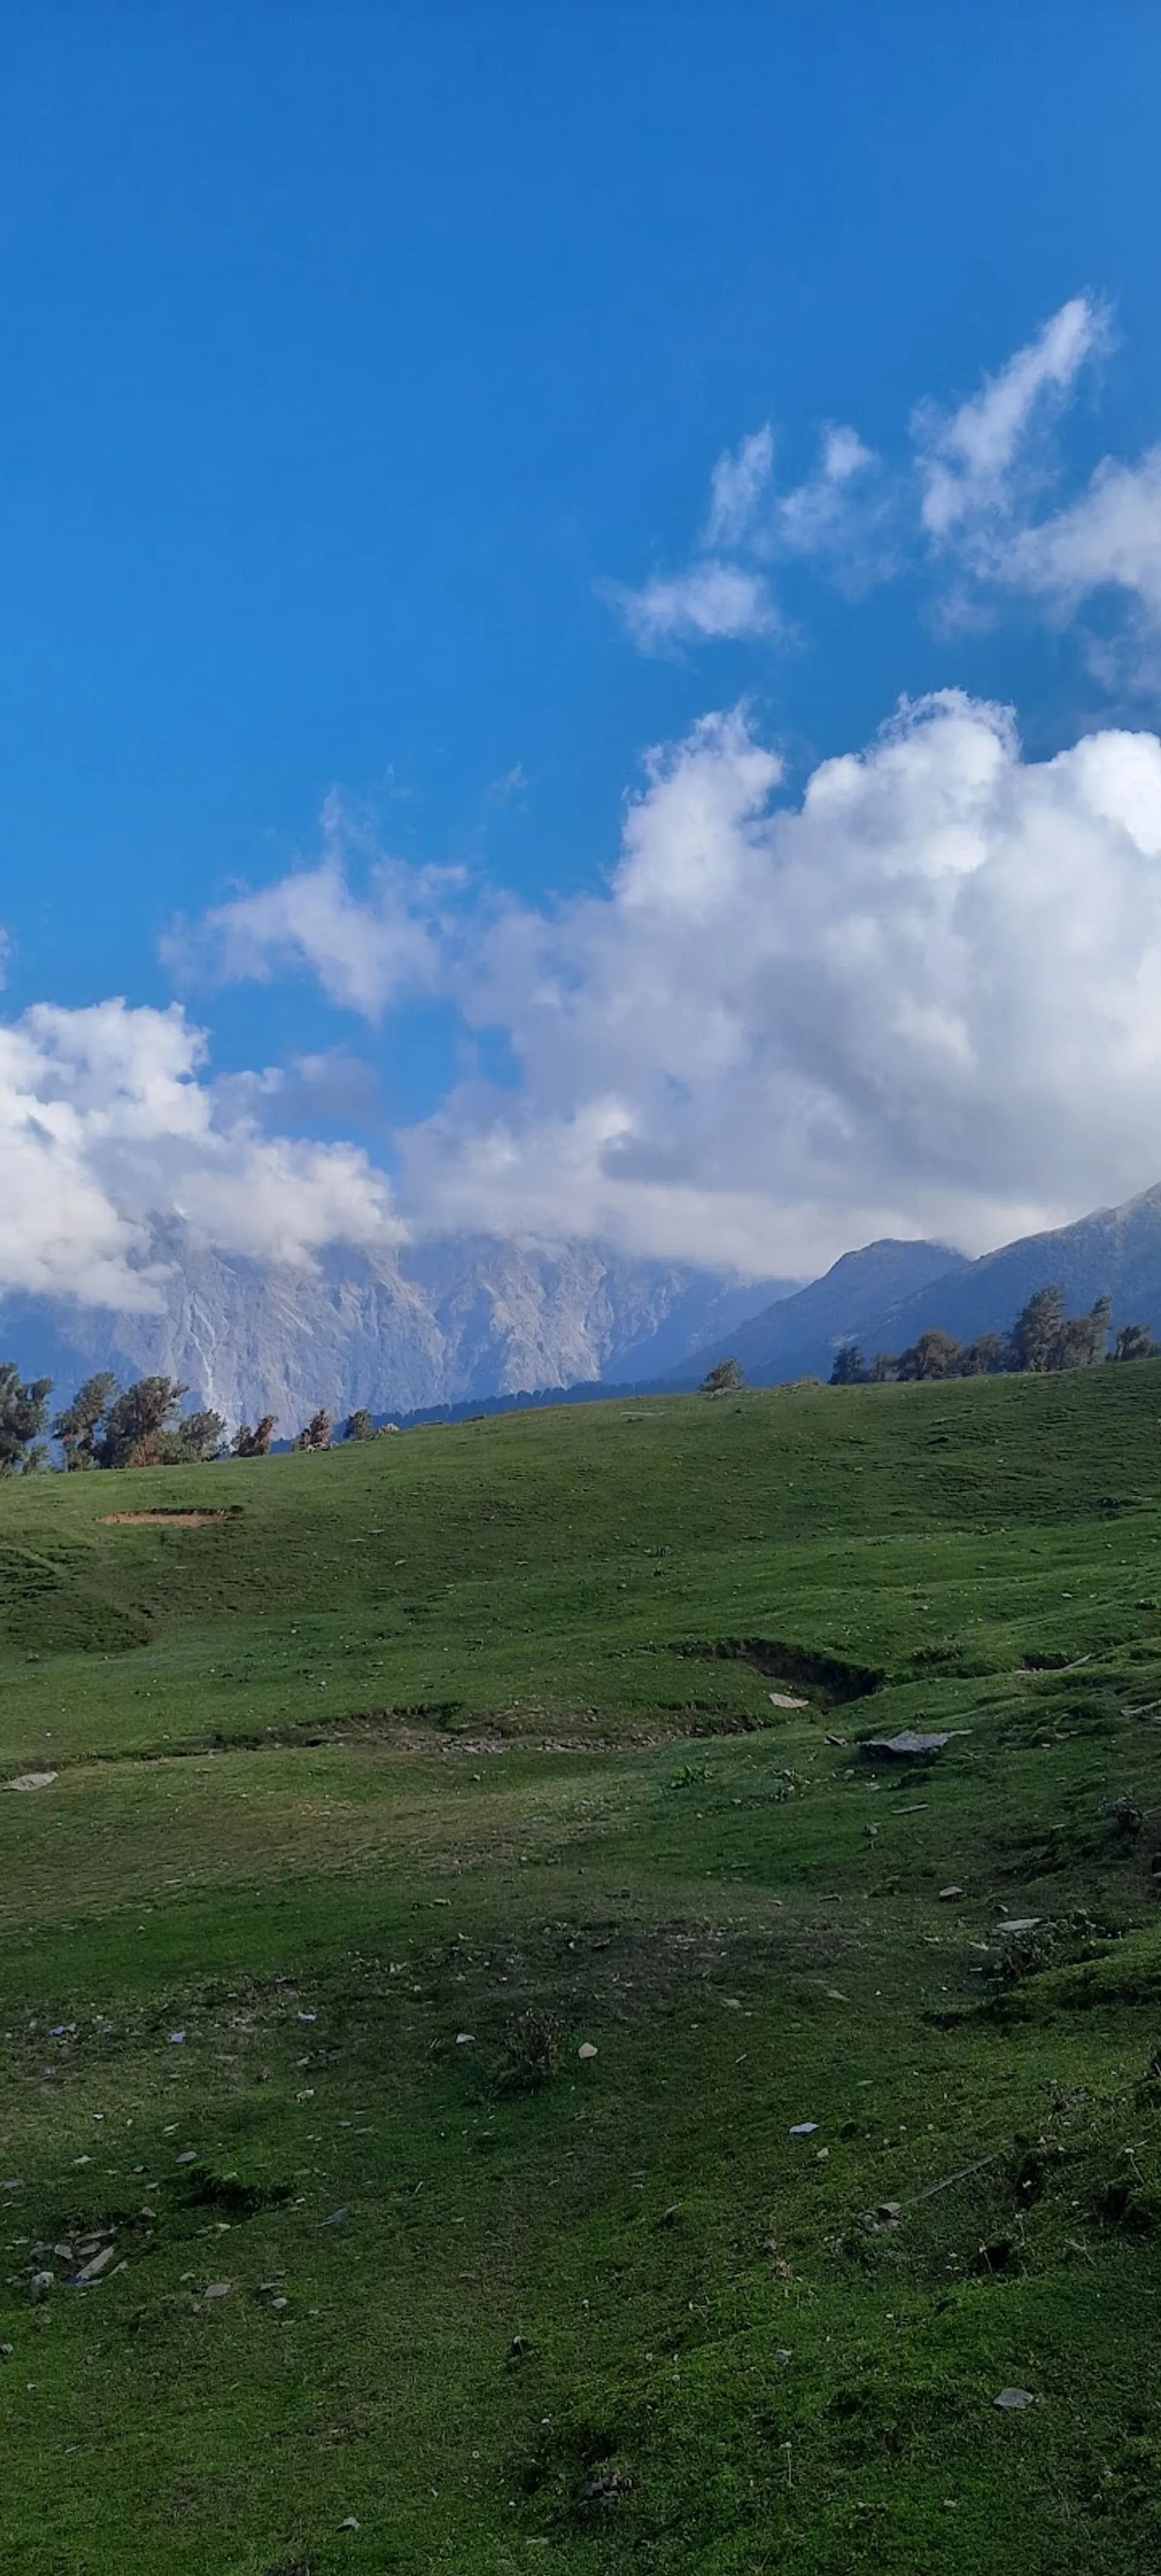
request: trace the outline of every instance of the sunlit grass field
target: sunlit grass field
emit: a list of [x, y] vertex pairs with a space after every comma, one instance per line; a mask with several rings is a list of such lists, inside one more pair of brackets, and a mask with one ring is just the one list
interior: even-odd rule
[[[1161, 1364], [1049, 1378], [611, 1403], [414, 1432], [325, 1456], [0, 1486], [0, 1782], [53, 1771], [43, 1788], [0, 1787], [0, 2564], [5, 2576], [500, 2576], [541, 2567], [555, 2576], [1080, 2576], [1161, 2568]], [[948, 1735], [937, 1755], [894, 1763], [864, 1747], [903, 1728]]]

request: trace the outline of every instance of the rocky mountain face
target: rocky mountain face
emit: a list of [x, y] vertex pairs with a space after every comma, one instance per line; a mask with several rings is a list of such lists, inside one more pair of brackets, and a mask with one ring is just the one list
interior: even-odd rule
[[805, 1289], [685, 1265], [631, 1260], [584, 1241], [545, 1245], [485, 1238], [448, 1238], [404, 1247], [377, 1260], [347, 1252], [325, 1256], [314, 1271], [272, 1269], [208, 1252], [177, 1228], [158, 1241], [170, 1272], [161, 1312], [130, 1315], [30, 1299], [0, 1300], [0, 1358], [13, 1357], [25, 1376], [49, 1375], [63, 1402], [84, 1375], [108, 1367], [124, 1380], [160, 1371], [189, 1385], [191, 1403], [213, 1406], [232, 1424], [273, 1411], [281, 1438], [290, 1437], [320, 1404], [339, 1418], [358, 1406], [391, 1415], [536, 1391], [606, 1384], [695, 1385], [715, 1359], [736, 1355], [753, 1385], [829, 1374], [838, 1344], [857, 1338], [867, 1355], [903, 1348], [931, 1325], [964, 1339], [1008, 1327], [1034, 1288], [1059, 1280], [1072, 1313], [1110, 1294], [1116, 1324], [1139, 1319], [1161, 1337], [1161, 1188], [1160, 1184], [1117, 1209], [1100, 1211], [1058, 1231], [1028, 1237], [971, 1263], [938, 1243], [883, 1241], [848, 1254]]
[[120, 1315], [64, 1303], [12, 1298], [0, 1302], [0, 1356], [14, 1356], [26, 1376], [49, 1374], [62, 1401], [91, 1372], [109, 1367], [123, 1379], [163, 1372], [190, 1386], [192, 1401], [219, 1409], [231, 1424], [273, 1411], [281, 1438], [291, 1436], [319, 1404], [340, 1417], [360, 1405], [386, 1414], [598, 1379], [627, 1381], [661, 1374], [777, 1293], [777, 1281], [745, 1285], [734, 1276], [682, 1265], [629, 1260], [580, 1241], [550, 1247], [478, 1238], [450, 1238], [402, 1248], [378, 1260], [347, 1252], [325, 1255], [315, 1271], [273, 1269], [216, 1255], [173, 1228], [156, 1247], [170, 1267], [162, 1312]]

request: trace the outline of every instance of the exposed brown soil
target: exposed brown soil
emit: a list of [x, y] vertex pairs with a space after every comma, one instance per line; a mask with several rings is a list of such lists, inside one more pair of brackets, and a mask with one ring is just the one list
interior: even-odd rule
[[131, 1512], [118, 1512], [101, 1516], [105, 1525], [122, 1524], [153, 1524], [165, 1526], [197, 1526], [229, 1519], [234, 1516], [229, 1508], [211, 1510], [162, 1510]]

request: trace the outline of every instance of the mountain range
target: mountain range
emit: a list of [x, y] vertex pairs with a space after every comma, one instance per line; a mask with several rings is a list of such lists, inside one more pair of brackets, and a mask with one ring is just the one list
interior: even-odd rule
[[1121, 1205], [1092, 1213], [1061, 1229], [1036, 1233], [970, 1262], [941, 1246], [923, 1242], [881, 1242], [842, 1257], [820, 1281], [776, 1301], [669, 1373], [672, 1384], [695, 1385], [708, 1367], [727, 1354], [737, 1357], [752, 1384], [771, 1384], [806, 1375], [829, 1376], [838, 1344], [856, 1339], [868, 1358], [912, 1345], [922, 1331], [937, 1326], [965, 1343], [988, 1331], [1006, 1332], [1033, 1291], [1052, 1281], [1062, 1285], [1069, 1313], [1080, 1314], [1106, 1293], [1112, 1300], [1114, 1326], [1132, 1320], [1147, 1324], [1161, 1339], [1161, 1184]]
[[157, 1372], [180, 1380], [194, 1402], [219, 1410], [231, 1425], [272, 1412], [285, 1439], [322, 1404], [338, 1419], [359, 1406], [394, 1415], [585, 1381], [660, 1377], [683, 1363], [703, 1342], [721, 1337], [792, 1283], [742, 1281], [733, 1273], [622, 1257], [585, 1241], [546, 1246], [475, 1237], [447, 1237], [401, 1248], [377, 1260], [351, 1251], [324, 1254], [314, 1269], [267, 1267], [208, 1251], [179, 1225], [156, 1231], [152, 1254], [168, 1268], [159, 1310], [118, 1314], [68, 1301], [10, 1297], [0, 1302], [0, 1355], [17, 1357], [23, 1376], [49, 1375], [63, 1401], [83, 1377], [109, 1368], [123, 1380]]
[[903, 1348], [931, 1325], [969, 1341], [984, 1331], [1005, 1331], [1035, 1288], [1059, 1280], [1073, 1313], [1110, 1294], [1116, 1323], [1140, 1320], [1161, 1337], [1161, 1188], [1159, 1184], [1126, 1203], [969, 1261], [944, 1244], [887, 1240], [847, 1253], [816, 1282], [750, 1281], [710, 1268], [629, 1258], [585, 1240], [549, 1245], [481, 1237], [445, 1237], [402, 1247], [378, 1260], [350, 1252], [325, 1254], [313, 1270], [268, 1268], [208, 1251], [178, 1225], [157, 1232], [155, 1254], [168, 1265], [163, 1300], [157, 1311], [115, 1314], [69, 1302], [10, 1297], [0, 1302], [0, 1355], [15, 1357], [24, 1376], [49, 1375], [64, 1400], [83, 1376], [108, 1367], [123, 1379], [149, 1373], [172, 1375], [232, 1425], [271, 1411], [286, 1438], [321, 1404], [338, 1418], [362, 1405], [381, 1417], [470, 1406], [541, 1389], [590, 1393], [617, 1384], [664, 1391], [697, 1384], [717, 1358], [735, 1356], [754, 1385], [829, 1374], [839, 1344], [856, 1339], [867, 1356]]

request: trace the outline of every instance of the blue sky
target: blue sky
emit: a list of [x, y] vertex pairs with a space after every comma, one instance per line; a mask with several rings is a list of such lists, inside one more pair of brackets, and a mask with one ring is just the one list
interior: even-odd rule
[[[805, 1272], [864, 1228], [950, 1231], [969, 1244], [1149, 1181], [1159, 1077], [1145, 1046], [1155, 899], [1140, 764], [1094, 791], [1082, 751], [1157, 724], [1158, 502], [1142, 462], [1161, 431], [1156, 125], [1161, 22], [1140, 6], [485, 8], [106, 8], [8, 13], [0, 261], [9, 388], [1, 422], [0, 834], [13, 1128], [24, 1121], [17, 1205], [58, 1187], [36, 1164], [37, 1099], [68, 1168], [63, 1236], [8, 1283], [146, 1297], [149, 1221], [173, 1210], [247, 1249], [237, 1203], [285, 1180], [322, 1211], [253, 1243], [290, 1256], [404, 1221], [607, 1231], [632, 1249]], [[897, 853], [876, 893], [845, 837], [810, 844], [831, 910], [790, 899], [802, 850], [770, 832], [823, 762], [865, 752], [900, 700], [950, 690], [1015, 707], [1023, 748], [998, 750], [983, 874], [956, 902], [894, 905], [944, 824], [913, 802], [864, 828]], [[1028, 803], [1055, 755], [1074, 759], [1067, 831], [1115, 881], [1116, 953], [1100, 921], [1049, 967], [1031, 910]], [[936, 524], [949, 425], [1025, 349], [1041, 370], [1002, 468]], [[343, 890], [348, 939], [391, 964], [354, 991], [323, 928], [243, 905], [320, 869]], [[905, 757], [970, 783], [996, 727], [948, 709], [921, 722]], [[749, 519], [710, 536], [712, 474], [769, 426], [768, 466]], [[1087, 978], [1092, 1060], [1117, 1059], [1097, 1135], [1069, 1068], [1045, 1087]], [[821, 1038], [851, 1020], [849, 950], [861, 938], [883, 1010], [840, 1065]], [[714, 909], [675, 924], [672, 876], [691, 829], [719, 874]], [[778, 906], [753, 989], [694, 976], [696, 949], [742, 948]], [[824, 526], [826, 437], [838, 426], [859, 442]], [[637, 815], [654, 903], [648, 936], [623, 837]], [[1083, 344], [1053, 368], [1043, 333], [1071, 309]], [[937, 1059], [890, 1072], [926, 1012]], [[1102, 458], [1138, 479], [1103, 501]], [[988, 1087], [1009, 1047], [1015, 1106]], [[105, 1157], [103, 1082], [124, 1133]], [[942, 1107], [923, 1127], [915, 1097], [932, 1079]], [[131, 1020], [76, 1019], [124, 996]]]

